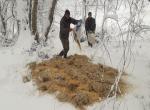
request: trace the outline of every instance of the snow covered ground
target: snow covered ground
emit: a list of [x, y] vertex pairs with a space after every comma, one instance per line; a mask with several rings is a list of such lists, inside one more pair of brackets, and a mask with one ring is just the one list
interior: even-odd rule
[[[76, 110], [72, 105], [66, 103], [62, 103], [57, 100], [55, 96], [42, 94], [37, 91], [35, 85], [31, 82], [27, 83], [23, 83], [22, 78], [23, 75], [29, 73], [29, 72], [26, 66], [29, 63], [33, 61], [41, 61], [41, 58], [38, 57], [38, 52], [43, 51], [51, 57], [56, 54], [62, 49], [61, 44], [58, 37], [53, 36], [53, 43], [44, 48], [40, 48], [35, 52], [31, 54], [27, 51], [30, 47], [33, 40], [30, 35], [28, 31], [22, 32], [23, 34], [19, 36], [19, 40], [14, 47], [5, 48], [1, 48], [0, 53], [0, 109], [3, 110], [44, 110]], [[150, 40], [145, 41], [140, 41], [135, 43], [133, 52], [134, 56], [134, 60], [129, 66], [126, 70], [129, 75], [128, 81], [134, 85], [134, 89], [131, 91], [124, 97], [120, 99], [114, 104], [121, 110], [150, 110], [150, 52], [148, 51], [150, 46]], [[80, 51], [75, 43], [71, 37], [70, 40], [70, 48], [69, 55], [76, 53], [88, 55], [89, 57], [93, 58], [93, 61], [97, 62], [101, 62], [107, 64], [111, 66], [118, 67], [119, 62], [121, 53], [120, 48], [117, 43], [112, 43], [109, 47], [109, 51], [111, 55], [112, 65], [106, 52], [104, 52], [100, 45], [97, 45], [92, 48], [88, 47], [87, 43], [82, 43], [82, 51]], [[98, 110], [105, 104], [98, 103], [93, 106], [88, 108], [88, 110]], [[113, 100], [109, 99], [109, 103], [103, 107], [104, 110], [108, 110], [112, 109], [113, 105]], [[56, 43], [58, 45], [51, 46]]]
[[[39, 61], [43, 60], [39, 57], [39, 54], [47, 54], [51, 57], [56, 54], [60, 52], [62, 48], [61, 43], [58, 36], [58, 31], [56, 31], [52, 34], [51, 38], [48, 42], [48, 46], [44, 47], [39, 47], [36, 52], [30, 53], [28, 51], [30, 48], [33, 41], [32, 37], [28, 31], [22, 31], [16, 45], [12, 47], [4, 48], [0, 47], [0, 110], [76, 110], [71, 104], [59, 102], [53, 95], [43, 94], [37, 91], [36, 87], [33, 82], [23, 83], [22, 77], [26, 74], [31, 74], [26, 65], [33, 61]], [[129, 77], [127, 81], [133, 85], [133, 89], [123, 97], [114, 102], [114, 99], [112, 98], [102, 102], [94, 104], [94, 105], [87, 108], [89, 110], [113, 110], [111, 109], [118, 110], [150, 110], [150, 53], [149, 49], [150, 45], [150, 39], [147, 34], [147, 36], [143, 36], [147, 39], [143, 40], [136, 41], [134, 45], [132, 45], [132, 54], [129, 66], [125, 69]], [[104, 48], [102, 44], [96, 45], [92, 48], [88, 47], [87, 42], [81, 43], [82, 51], [80, 51], [71, 36], [70, 38], [70, 48], [69, 55], [74, 54], [83, 54], [88, 56], [94, 60], [92, 61], [98, 63], [98, 62], [106, 64], [117, 68], [120, 67], [120, 61], [122, 54], [122, 50], [118, 42], [113, 41], [108, 43], [107, 47], [109, 54], [107, 52]], [[150, 16], [146, 15], [145, 19], [146, 23], [150, 23], [150, 20], [148, 19]], [[150, 9], [147, 9], [147, 14]], [[110, 58], [109, 56], [110, 53]], [[111, 58], [111, 63], [110, 61]]]

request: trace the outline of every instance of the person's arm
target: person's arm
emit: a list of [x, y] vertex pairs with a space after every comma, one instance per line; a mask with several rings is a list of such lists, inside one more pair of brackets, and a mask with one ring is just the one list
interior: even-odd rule
[[93, 18], [91, 22], [92, 22], [91, 29], [94, 33], [95, 32], [96, 26], [95, 19]]
[[75, 25], [80, 21], [70, 17], [70, 23], [74, 24]]
[[96, 23], [94, 18], [94, 33], [95, 31], [96, 27]]
[[85, 29], [87, 33], [89, 27], [88, 26], [88, 22], [86, 18], [85, 25]]

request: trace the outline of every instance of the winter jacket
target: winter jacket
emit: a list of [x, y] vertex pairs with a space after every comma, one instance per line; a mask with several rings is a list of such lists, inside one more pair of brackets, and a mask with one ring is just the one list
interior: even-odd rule
[[88, 17], [85, 22], [85, 28], [86, 32], [93, 31], [91, 32], [95, 32], [96, 27], [95, 20], [94, 18], [90, 17], [91, 18]]
[[78, 22], [78, 20], [76, 20], [70, 17], [68, 20], [65, 16], [63, 16], [60, 22], [60, 38], [68, 39], [69, 35], [70, 27], [71, 22], [73, 24], [77, 24]]

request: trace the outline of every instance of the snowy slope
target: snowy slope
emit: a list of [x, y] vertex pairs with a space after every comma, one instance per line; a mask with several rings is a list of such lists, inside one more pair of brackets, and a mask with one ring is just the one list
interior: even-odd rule
[[[38, 92], [32, 82], [26, 83], [24, 84], [22, 81], [22, 77], [24, 74], [29, 72], [26, 67], [26, 63], [27, 64], [32, 61], [39, 61], [42, 59], [38, 58], [37, 53], [30, 55], [26, 52], [27, 48], [28, 50], [32, 42], [30, 34], [27, 33], [29, 32], [23, 32], [24, 34], [20, 36], [18, 43], [13, 47], [7, 48], [2, 48], [0, 52], [0, 62], [1, 60], [0, 67], [1, 72], [0, 77], [0, 109], [7, 110], [20, 110], [20, 109], [24, 110], [28, 109], [29, 110], [43, 110], [43, 109], [47, 110], [51, 109], [52, 110], [71, 110], [75, 109], [70, 105], [68, 104], [64, 104], [57, 101], [54, 96], [48, 95], [43, 95]], [[147, 51], [150, 45], [150, 41], [145, 41], [141, 42], [137, 42], [134, 51], [135, 56], [134, 57], [135, 61], [133, 65], [134, 65], [134, 69], [132, 65], [131, 64], [131, 68], [127, 68], [126, 71], [128, 71], [129, 75], [129, 82], [133, 84], [135, 88], [134, 90], [129, 93], [126, 97], [120, 100], [121, 104], [121, 105], [119, 110], [123, 110], [122, 105], [124, 108], [128, 108], [128, 110], [142, 110], [144, 106], [145, 107], [149, 110], [150, 98], [150, 52]], [[107, 54], [102, 56], [103, 52], [101, 48], [100, 50], [96, 45], [94, 49], [87, 46], [87, 43], [82, 44], [82, 51], [80, 52], [73, 40], [74, 39], [70, 39], [71, 44], [70, 49], [71, 47], [69, 54], [73, 54], [76, 53], [88, 55], [89, 57], [93, 56], [92, 57], [94, 61], [101, 62], [112, 66], [117, 67], [119, 61], [118, 57], [121, 53], [119, 52], [119, 48], [112, 45], [112, 48], [110, 48], [111, 57], [113, 64], [113, 66], [110, 62], [108, 58]], [[61, 50], [61, 46], [60, 42], [58, 38], [54, 38], [56, 39], [54, 43], [55, 44], [56, 43], [60, 45], [55, 45], [51, 50], [51, 52], [54, 51], [57, 53]], [[93, 108], [97, 107], [97, 110], [100, 108], [100, 104], [96, 104], [95, 106], [91, 107], [89, 107], [89, 110], [93, 110]], [[113, 106], [112, 103], [108, 103], [107, 107], [106, 105], [106, 110], [110, 110], [108, 108]], [[48, 48], [43, 50], [47, 52], [48, 53], [49, 52], [48, 47], [45, 48]], [[118, 105], [119, 102], [115, 104]], [[96, 56], [95, 54], [96, 51]]]

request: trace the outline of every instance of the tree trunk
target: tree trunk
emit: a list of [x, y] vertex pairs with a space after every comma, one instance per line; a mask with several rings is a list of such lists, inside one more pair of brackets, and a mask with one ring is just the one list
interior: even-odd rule
[[48, 25], [47, 29], [45, 33], [45, 36], [46, 40], [44, 41], [47, 41], [49, 32], [53, 21], [53, 18], [56, 5], [58, 0], [53, 0], [52, 3], [52, 5], [49, 11], [49, 27]]
[[29, 20], [29, 24], [30, 32], [32, 30], [31, 23], [32, 25], [31, 21], [31, 17], [32, 9], [32, 0], [30, 0], [29, 3], [29, 16], [28, 14]]
[[35, 35], [35, 39], [38, 43], [39, 41], [39, 35], [37, 29], [37, 14], [38, 8], [37, 10], [38, 6], [38, 0], [33, 0], [33, 4], [32, 13], [32, 35]]
[[[3, 35], [5, 36], [6, 35], [6, 22], [5, 22], [5, 18], [3, 17], [3, 15], [2, 15], [2, 9], [0, 5], [0, 18], [1, 18], [1, 22], [3, 27]], [[1, 5], [1, 4], [0, 4]]]

